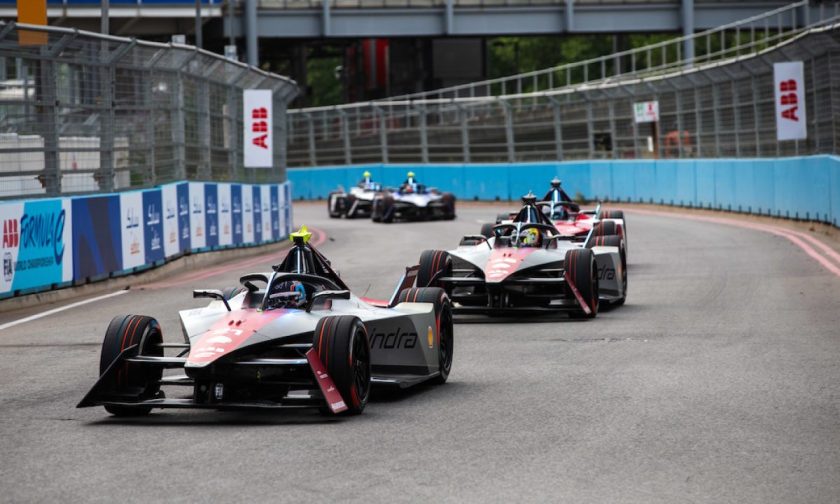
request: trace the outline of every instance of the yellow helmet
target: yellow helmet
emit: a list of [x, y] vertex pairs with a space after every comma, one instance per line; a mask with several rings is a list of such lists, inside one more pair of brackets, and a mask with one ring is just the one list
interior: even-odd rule
[[415, 177], [415, 173], [413, 171], [409, 171], [407, 175], [408, 178], [412, 178]]
[[363, 173], [363, 177], [368, 178], [372, 177], [371, 176], [371, 172], [367, 171], [364, 171]]
[[540, 239], [540, 235], [539, 231], [535, 228], [529, 228], [521, 232], [520, 237], [520, 241], [521, 245], [526, 246], [539, 246]]

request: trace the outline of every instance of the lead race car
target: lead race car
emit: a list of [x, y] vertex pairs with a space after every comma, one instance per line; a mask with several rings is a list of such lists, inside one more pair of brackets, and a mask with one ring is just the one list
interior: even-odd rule
[[428, 188], [424, 185], [417, 182], [413, 172], [408, 172], [407, 178], [399, 188], [378, 193], [373, 201], [371, 216], [374, 222], [390, 223], [396, 220], [451, 220], [456, 218], [455, 207], [455, 197], [452, 193], [442, 192], [435, 188]]
[[[214, 299], [206, 307], [180, 311], [184, 342], [165, 343], [160, 325], [152, 317], [133, 315], [116, 316], [108, 326], [101, 352], [99, 378], [77, 407], [104, 406], [109, 413], [120, 416], [148, 414], [152, 408], [259, 409], [293, 407], [314, 407], [324, 412], [358, 414], [365, 408], [372, 385], [407, 387], [426, 381], [445, 383], [452, 365], [454, 341], [450, 300], [441, 288], [412, 288], [418, 267], [408, 268], [390, 301], [374, 304], [352, 294], [327, 261], [308, 241], [310, 234], [303, 228], [291, 236], [295, 244], [283, 261], [270, 272], [251, 273], [241, 278], [242, 289], [194, 291], [194, 296]], [[170, 399], [160, 388], [172, 385], [187, 393]], [[164, 375], [163, 369], [180, 369], [180, 374]], [[164, 355], [168, 349], [180, 351], [176, 356]]]
[[458, 248], [450, 251], [430, 250], [422, 252], [417, 277], [417, 286], [437, 286], [443, 288], [453, 301], [453, 313], [508, 314], [512, 313], [564, 311], [574, 318], [591, 318], [596, 316], [602, 302], [619, 305], [626, 301], [627, 279], [622, 238], [615, 236], [596, 236], [594, 227], [583, 243], [575, 237], [562, 235], [537, 207], [535, 195], [530, 194], [523, 197], [523, 207], [511, 221], [493, 226], [491, 236], [479, 235], [464, 236]]

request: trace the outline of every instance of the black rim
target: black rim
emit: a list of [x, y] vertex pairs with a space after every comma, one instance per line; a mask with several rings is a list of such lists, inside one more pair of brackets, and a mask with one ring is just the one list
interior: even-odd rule
[[441, 315], [441, 321], [439, 338], [440, 360], [440, 372], [443, 374], [448, 375], [453, 360], [452, 349], [453, 338], [452, 329], [451, 315], [448, 309], [444, 309]]
[[370, 386], [370, 357], [369, 350], [366, 344], [366, 339], [362, 330], [358, 330], [354, 336], [352, 348], [352, 369], [354, 380], [354, 386], [361, 405], [366, 401]]

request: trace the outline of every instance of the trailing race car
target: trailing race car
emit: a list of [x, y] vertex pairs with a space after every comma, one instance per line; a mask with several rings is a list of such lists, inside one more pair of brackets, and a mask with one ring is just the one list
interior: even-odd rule
[[493, 226], [491, 236], [479, 235], [466, 236], [457, 249], [448, 251], [428, 250], [421, 255], [416, 285], [442, 287], [452, 299], [454, 313], [479, 313], [496, 314], [538, 311], [566, 311], [574, 318], [596, 317], [601, 301], [620, 306], [626, 300], [627, 280], [623, 241], [619, 236], [597, 236], [591, 231], [585, 242], [579, 242], [575, 237], [562, 235], [545, 217], [537, 206], [533, 194], [523, 198], [524, 205], [513, 221]]
[[450, 193], [441, 192], [435, 188], [429, 188], [416, 182], [413, 172], [409, 172], [406, 180], [398, 190], [379, 192], [373, 200], [372, 221], [390, 223], [396, 220], [450, 220], [455, 219], [455, 196]]
[[[554, 225], [562, 236], [574, 237], [580, 241], [585, 241], [596, 224], [600, 224], [600, 229], [596, 229], [595, 236], [603, 236], [616, 235], [623, 239], [626, 254], [627, 240], [627, 229], [622, 210], [602, 209], [599, 203], [594, 210], [581, 210], [580, 206], [572, 201], [562, 188], [560, 180], [555, 177], [551, 182], [551, 188], [541, 201], [534, 203], [541, 210], [540, 215], [526, 215], [526, 222], [540, 222]], [[508, 214], [497, 215], [496, 224], [512, 222], [519, 213]], [[482, 234], [488, 237], [493, 224], [486, 224], [482, 229]]]
[[[196, 290], [194, 296], [215, 299], [206, 307], [180, 311], [184, 339], [182, 343], [164, 343], [161, 327], [154, 318], [127, 314], [113, 318], [105, 334], [100, 361], [100, 378], [77, 407], [101, 405], [113, 415], [142, 415], [154, 408], [258, 409], [292, 407], [311, 407], [334, 413], [360, 414], [367, 403], [371, 385], [411, 386], [425, 381], [446, 382], [453, 359], [453, 332], [450, 302], [442, 288], [411, 288], [418, 267], [408, 269], [390, 302], [372, 303], [353, 295], [319, 252], [307, 242], [310, 235], [304, 228], [292, 235], [294, 246], [274, 271], [249, 274], [241, 278], [242, 288], [228, 291]], [[175, 398], [166, 397], [160, 386], [186, 387], [187, 393]], [[177, 368], [181, 374], [163, 376], [164, 368]], [[166, 349], [178, 349], [178, 355], [165, 356]]]
[[331, 192], [328, 196], [328, 211], [329, 217], [334, 218], [347, 217], [345, 218], [368, 217], [371, 215], [373, 201], [378, 191], [382, 190], [381, 185], [372, 181], [370, 171], [364, 171], [362, 180], [355, 187], [351, 188], [349, 192], [345, 192], [341, 187], [336, 191]]

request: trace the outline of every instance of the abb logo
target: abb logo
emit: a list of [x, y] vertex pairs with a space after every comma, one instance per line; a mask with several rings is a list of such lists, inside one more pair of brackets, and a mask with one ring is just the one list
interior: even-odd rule
[[264, 134], [255, 136], [253, 139], [253, 144], [263, 149], [268, 149], [267, 142], [266, 144], [268, 128], [268, 110], [264, 107], [260, 107], [252, 110], [251, 116], [253, 120], [251, 129], [253, 133], [264, 133]]
[[18, 221], [15, 219], [12, 219], [3, 221], [3, 248], [14, 248], [19, 246], [19, 232]]
[[780, 100], [780, 105], [782, 106], [781, 115], [783, 118], [798, 122], [799, 118], [797, 114], [799, 104], [798, 95], [798, 88], [796, 80], [790, 79], [779, 82]]

